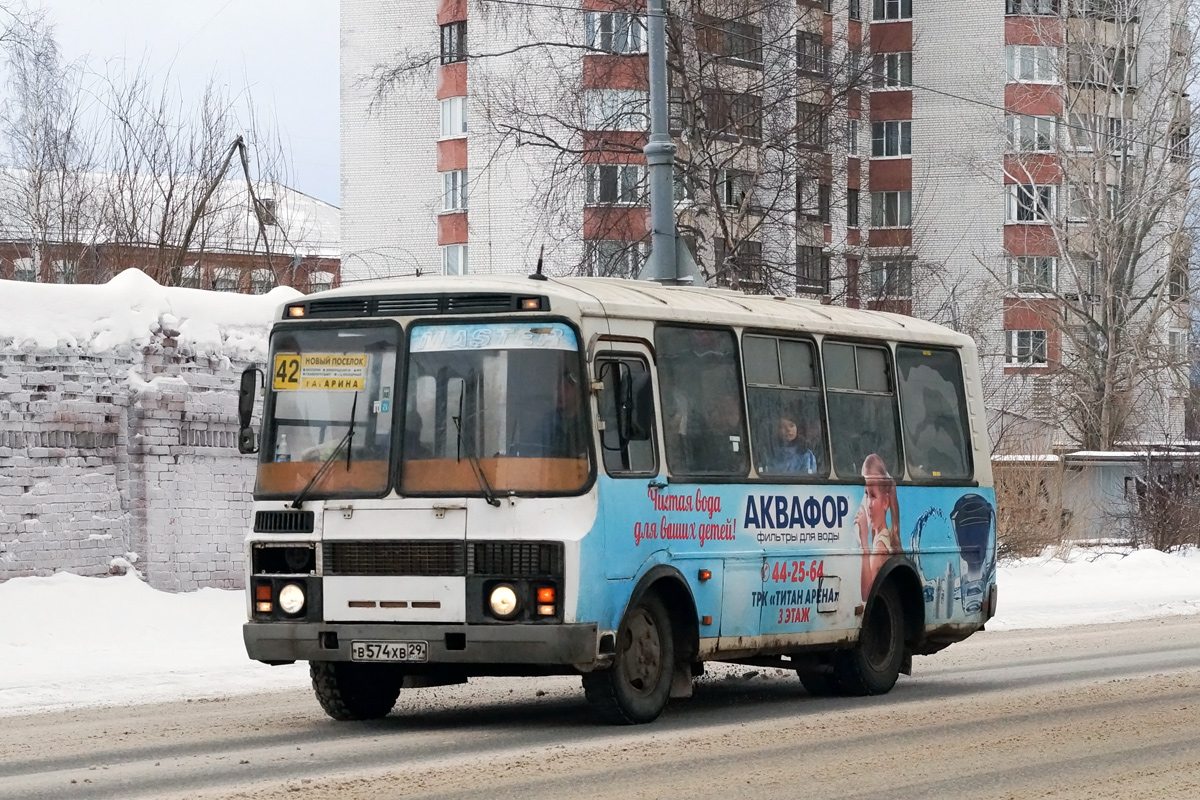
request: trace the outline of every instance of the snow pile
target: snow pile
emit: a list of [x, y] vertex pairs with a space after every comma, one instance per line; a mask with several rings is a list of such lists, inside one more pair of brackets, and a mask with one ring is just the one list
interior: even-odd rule
[[0, 351], [63, 350], [95, 355], [140, 349], [155, 339], [173, 338], [182, 354], [210, 358], [225, 357], [242, 361], [265, 359], [267, 329], [281, 304], [301, 295], [294, 288], [280, 287], [259, 296], [160, 286], [142, 271], [130, 268], [103, 285], [32, 283], [0, 280]]
[[[242, 694], [308, 686], [305, 664], [271, 667], [247, 659], [240, 632], [246, 613], [244, 592], [212, 589], [178, 595], [155, 591], [132, 575], [116, 578], [88, 578], [62, 573], [49, 578], [22, 578], [0, 583], [0, 715], [94, 705], [108, 705]], [[1064, 558], [1046, 556], [1007, 564], [999, 568], [1000, 604], [998, 616], [988, 623], [988, 631], [1120, 621], [1200, 612], [1200, 551], [1167, 554], [1150, 550], [1097, 554], [1079, 550]]]

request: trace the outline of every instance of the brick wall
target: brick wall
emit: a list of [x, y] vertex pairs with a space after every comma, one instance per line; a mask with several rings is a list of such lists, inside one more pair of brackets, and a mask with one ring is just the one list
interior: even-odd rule
[[66, 570], [83, 575], [103, 575], [133, 567], [156, 588], [182, 592], [203, 587], [240, 588], [244, 585], [242, 541], [249, 522], [254, 456], [242, 456], [236, 450], [238, 378], [245, 365], [226, 358], [199, 358], [181, 353], [169, 332], [158, 331], [147, 346], [88, 356], [61, 346], [52, 351], [0, 350], [0, 580]]

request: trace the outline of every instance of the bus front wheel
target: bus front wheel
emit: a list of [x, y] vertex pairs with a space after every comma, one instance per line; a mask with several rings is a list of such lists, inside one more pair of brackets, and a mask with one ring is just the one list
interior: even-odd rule
[[317, 700], [327, 715], [338, 721], [378, 719], [385, 717], [392, 709], [398, 697], [403, 677], [392, 665], [345, 662], [315, 662], [310, 662], [310, 675]]
[[637, 724], [651, 722], [661, 714], [669, 698], [675, 663], [674, 641], [670, 618], [660, 598], [649, 592], [628, 610], [618, 632], [616, 653], [612, 669], [583, 675], [583, 684], [587, 700], [607, 722], [619, 724]]
[[881, 586], [865, 617], [859, 640], [855, 647], [834, 654], [834, 676], [841, 693], [853, 696], [880, 695], [890, 691], [898, 679], [904, 653], [904, 620], [901, 600], [895, 584], [890, 581]]

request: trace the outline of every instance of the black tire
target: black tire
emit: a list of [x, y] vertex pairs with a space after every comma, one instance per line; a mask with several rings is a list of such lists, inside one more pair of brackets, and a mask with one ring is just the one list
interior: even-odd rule
[[818, 697], [828, 697], [840, 694], [840, 688], [834, 675], [830, 672], [823, 672], [801, 671], [797, 670], [797, 674], [802, 685], [809, 694]]
[[639, 724], [651, 722], [660, 715], [668, 702], [675, 666], [675, 647], [670, 617], [659, 597], [652, 593], [644, 596], [628, 609], [618, 632], [616, 653], [612, 669], [596, 672], [582, 676], [586, 699], [606, 722], [617, 724]]
[[898, 591], [892, 582], [886, 582], [868, 605], [858, 643], [851, 649], [834, 653], [834, 675], [841, 693], [852, 696], [883, 695], [892, 689], [898, 678], [904, 654], [904, 615]]
[[317, 700], [327, 715], [338, 721], [379, 719], [385, 717], [393, 708], [398, 697], [403, 677], [392, 665], [345, 662], [315, 662], [310, 662], [310, 675]]

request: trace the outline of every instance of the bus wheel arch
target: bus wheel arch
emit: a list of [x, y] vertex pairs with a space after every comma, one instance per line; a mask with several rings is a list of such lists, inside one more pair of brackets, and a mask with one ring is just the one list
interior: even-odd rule
[[[691, 592], [675, 569], [661, 565], [650, 570], [637, 584], [618, 626], [613, 663], [609, 669], [588, 673], [582, 679], [586, 698], [605, 721], [617, 724], [638, 724], [652, 721], [659, 716], [673, 693], [673, 686], [679, 672], [687, 670], [698, 649], [698, 629]], [[686, 618], [691, 612], [690, 626]]]
[[859, 639], [852, 648], [835, 652], [833, 660], [833, 672], [840, 693], [853, 696], [861, 696], [885, 694], [893, 687], [900, 673], [911, 671], [911, 653], [923, 627], [923, 599], [915, 572], [903, 558], [894, 558], [881, 570], [865, 607]]

